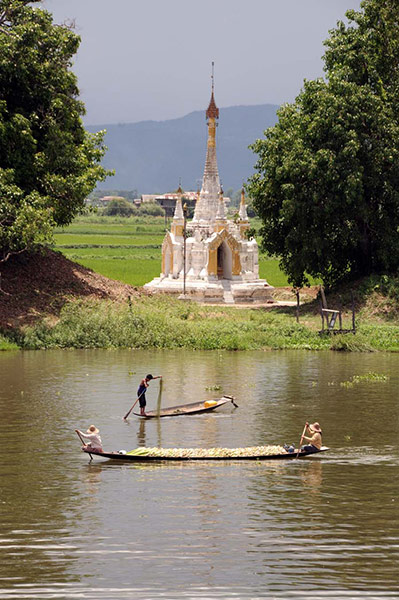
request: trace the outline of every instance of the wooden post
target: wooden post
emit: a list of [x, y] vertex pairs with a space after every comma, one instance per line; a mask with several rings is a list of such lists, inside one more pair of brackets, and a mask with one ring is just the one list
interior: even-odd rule
[[328, 308], [326, 299], [323, 286], [320, 286], [320, 293], [322, 301], [322, 304], [323, 308]]
[[324, 333], [324, 317], [322, 301], [321, 297], [319, 297], [320, 309], [321, 316], [322, 322], [322, 330]]
[[356, 333], [355, 318], [355, 308], [353, 291], [351, 292], [352, 302], [352, 327], [353, 333]]
[[340, 296], [339, 309], [339, 327], [342, 333], [342, 299]]
[[296, 307], [296, 322], [299, 323], [299, 309], [300, 303], [299, 290], [300, 289], [296, 288], [296, 298], [297, 302]]

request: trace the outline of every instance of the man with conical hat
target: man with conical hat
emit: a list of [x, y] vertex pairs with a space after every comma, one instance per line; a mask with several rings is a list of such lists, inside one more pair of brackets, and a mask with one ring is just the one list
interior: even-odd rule
[[92, 425], [87, 429], [86, 434], [77, 429], [74, 431], [79, 434], [81, 437], [89, 440], [89, 443], [85, 444], [82, 449], [89, 451], [92, 450], [98, 452], [103, 452], [101, 438], [99, 434], [99, 430], [97, 429], [95, 425]]
[[320, 450], [322, 446], [322, 430], [318, 422], [311, 424], [310, 425], [307, 421], [306, 426], [307, 433], [308, 431], [311, 437], [304, 436], [303, 439], [310, 443], [302, 448], [310, 452]]

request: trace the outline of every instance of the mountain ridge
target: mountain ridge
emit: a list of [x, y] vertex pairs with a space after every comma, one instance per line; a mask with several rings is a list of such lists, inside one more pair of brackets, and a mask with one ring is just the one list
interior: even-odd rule
[[[202, 178], [206, 153], [207, 131], [205, 111], [193, 111], [182, 117], [160, 121], [149, 120], [132, 123], [104, 124], [85, 126], [89, 132], [95, 132], [106, 128], [105, 145], [109, 148], [102, 163], [106, 168], [115, 170], [115, 175], [98, 185], [98, 189], [138, 189], [140, 193], [163, 193], [177, 188], [180, 178], [184, 189], [196, 189]], [[221, 108], [217, 134], [217, 150], [219, 173], [224, 188], [238, 189], [253, 172], [256, 155], [247, 147], [257, 139], [263, 137], [265, 129], [275, 124], [277, 120], [276, 112], [279, 106], [272, 104], [243, 105]]]

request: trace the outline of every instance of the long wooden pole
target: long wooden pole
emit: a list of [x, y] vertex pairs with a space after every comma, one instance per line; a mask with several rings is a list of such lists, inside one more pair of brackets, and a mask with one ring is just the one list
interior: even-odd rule
[[161, 402], [163, 385], [163, 379], [161, 376], [159, 384], [159, 391], [157, 401], [157, 417], [160, 417], [161, 406]]
[[137, 403], [140, 399], [143, 394], [145, 393], [146, 389], [145, 389], [136, 400], [130, 409], [123, 418], [125, 420], [126, 420]]
[[183, 207], [183, 217], [184, 221], [183, 230], [183, 297], [185, 300], [186, 288], [186, 233], [187, 211], [187, 204], [185, 203]]
[[297, 457], [298, 458], [301, 448], [301, 446], [303, 439], [304, 438], [307, 426], [307, 423], [306, 423], [303, 430], [301, 438], [299, 444], [298, 448]]
[[[80, 433], [77, 430], [76, 432], [77, 434], [84, 446], [85, 444], [86, 446], [86, 444]], [[90, 458], [92, 461], [92, 456], [90, 452], [89, 453]]]

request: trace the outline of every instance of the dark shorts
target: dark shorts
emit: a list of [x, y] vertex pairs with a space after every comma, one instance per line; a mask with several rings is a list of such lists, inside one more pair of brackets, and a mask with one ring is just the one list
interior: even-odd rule
[[311, 444], [306, 445], [302, 446], [302, 450], [306, 450], [305, 451], [310, 453], [314, 452], [318, 452], [319, 450], [319, 449]]
[[146, 400], [145, 393], [144, 393], [140, 396], [139, 400], [139, 404], [141, 408], [144, 408], [146, 405]]

